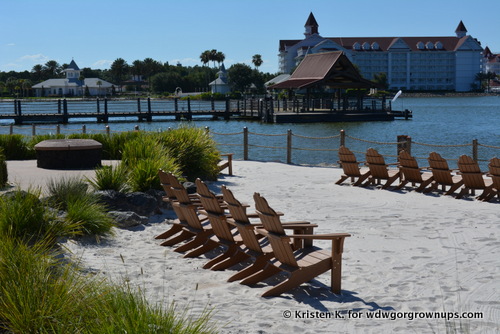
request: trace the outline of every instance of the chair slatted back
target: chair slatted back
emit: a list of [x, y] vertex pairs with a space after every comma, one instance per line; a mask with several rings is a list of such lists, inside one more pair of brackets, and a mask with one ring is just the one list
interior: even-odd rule
[[483, 177], [483, 175], [477, 162], [473, 160], [470, 156], [464, 155], [459, 156], [458, 165], [464, 184], [467, 188], [476, 189], [485, 189], [486, 187]]
[[254, 229], [246, 213], [246, 209], [234, 196], [232, 192], [228, 188], [224, 186], [221, 187], [224, 201], [227, 206], [232, 218], [231, 222], [236, 226], [241, 237], [246, 247], [255, 252], [262, 253], [262, 249]]
[[170, 178], [168, 174], [170, 174], [160, 169], [158, 172], [160, 183], [168, 198], [171, 201], [175, 200], [175, 197], [171, 189]]
[[435, 182], [439, 184], [446, 185], [453, 185], [454, 183], [451, 173], [451, 171], [446, 160], [440, 156], [441, 155], [435, 152], [431, 152], [428, 158], [429, 165], [431, 169]]
[[282, 226], [279, 216], [268, 204], [267, 200], [258, 193], [254, 193], [254, 197], [256, 210], [265, 229], [268, 233], [267, 237], [270, 243], [276, 258], [281, 262], [287, 265], [298, 267], [298, 265], [293, 252], [290, 238], [286, 234]]
[[411, 156], [408, 152], [402, 150], [399, 154], [398, 158], [399, 162], [399, 167], [402, 173], [405, 180], [412, 182], [416, 182], [420, 183], [423, 182], [421, 173], [417, 162], [415, 158]]
[[489, 163], [489, 172], [491, 177], [493, 181], [493, 186], [498, 190], [500, 190], [500, 158], [492, 158]]
[[196, 229], [202, 230], [204, 229], [198, 215], [196, 206], [191, 203], [185, 188], [180, 189], [171, 187], [178, 201], [173, 202], [172, 204], [175, 209], [180, 211], [186, 223], [190, 226]]
[[366, 160], [371, 173], [372, 177], [376, 179], [388, 179], [389, 177], [387, 166], [384, 159], [382, 155], [380, 155], [374, 148], [369, 148], [366, 153]]
[[202, 205], [207, 214], [214, 233], [217, 237], [223, 240], [234, 242], [234, 238], [230, 228], [227, 222], [227, 217], [224, 210], [220, 205], [220, 203], [215, 195], [210, 191], [208, 187], [204, 182], [199, 179], [196, 179], [197, 192], [199, 196]]
[[359, 164], [356, 159], [355, 155], [346, 147], [345, 146], [341, 146], [338, 151], [339, 159], [340, 162], [344, 172], [347, 176], [356, 177], [360, 177], [361, 175], [359, 168]]

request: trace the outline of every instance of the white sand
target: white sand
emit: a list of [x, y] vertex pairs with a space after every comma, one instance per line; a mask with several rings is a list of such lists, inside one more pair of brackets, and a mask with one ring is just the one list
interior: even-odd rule
[[[213, 320], [223, 327], [221, 333], [445, 333], [446, 320], [420, 318], [412, 320], [408, 313], [403, 319], [368, 319], [369, 315], [379, 316], [381, 311], [397, 317], [404, 316], [403, 312], [436, 312], [481, 312], [483, 319], [455, 319], [449, 323], [461, 333], [459, 326], [468, 326], [470, 333], [500, 333], [500, 202], [484, 203], [470, 198], [459, 200], [441, 195], [334, 185], [342, 170], [335, 168], [305, 167], [274, 163], [234, 161], [234, 176], [224, 176], [210, 187], [216, 191], [221, 184], [227, 185], [239, 200], [253, 205], [252, 194], [259, 191], [274, 209], [285, 213], [283, 220], [308, 220], [319, 225], [315, 233], [349, 232], [353, 236], [346, 239], [343, 258], [342, 296], [329, 292], [330, 276], [328, 272], [309, 283], [279, 297], [267, 298], [259, 297], [268, 288], [266, 284], [250, 287], [235, 282], [227, 283], [226, 279], [234, 273], [233, 269], [218, 272], [201, 269], [207, 257], [186, 259], [168, 247], [161, 247], [154, 237], [170, 227], [158, 217], [148, 225], [131, 230], [117, 230], [116, 236], [100, 243], [66, 244], [88, 270], [110, 277], [117, 282], [127, 281], [140, 287], [151, 302], [168, 303], [175, 301], [180, 307], [189, 306], [195, 316], [207, 307], [214, 309]], [[331, 311], [334, 317], [337, 310], [345, 319], [318, 319]], [[325, 248], [331, 247], [329, 241], [315, 241], [315, 245]], [[359, 318], [348, 317], [353, 311]], [[283, 316], [291, 311], [290, 319]]]

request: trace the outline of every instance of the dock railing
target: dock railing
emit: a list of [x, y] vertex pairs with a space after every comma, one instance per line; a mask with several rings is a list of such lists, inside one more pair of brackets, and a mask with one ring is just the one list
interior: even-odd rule
[[[488, 162], [491, 158], [500, 156], [500, 146], [484, 144], [475, 139], [468, 143], [460, 144], [438, 144], [415, 142], [409, 135], [400, 135], [392, 142], [386, 142], [354, 137], [342, 130], [337, 134], [331, 136], [317, 137], [300, 135], [289, 130], [285, 133], [272, 134], [251, 132], [246, 126], [241, 131], [229, 133], [212, 132], [208, 126], [205, 130], [213, 137], [222, 153], [234, 153], [234, 160], [250, 160], [284, 162], [290, 164], [322, 166], [333, 166], [338, 165], [338, 148], [343, 145], [349, 148], [356, 156], [359, 161], [365, 161], [365, 151], [371, 147], [375, 148], [390, 162], [396, 162], [399, 151], [405, 149], [418, 160], [422, 167], [426, 166], [429, 153], [434, 151], [439, 153], [449, 162], [451, 167], [455, 168], [459, 156], [464, 154], [469, 155], [481, 165], [486, 171]], [[124, 131], [113, 131], [109, 125], [98, 129], [92, 128], [82, 125], [81, 129], [67, 129], [57, 125], [53, 127], [39, 126], [23, 127], [11, 124], [7, 126], [0, 126], [0, 134], [12, 134], [19, 133], [25, 135], [80, 133], [90, 134], [102, 132], [110, 134]], [[141, 131], [140, 127], [136, 125], [130, 130]]]

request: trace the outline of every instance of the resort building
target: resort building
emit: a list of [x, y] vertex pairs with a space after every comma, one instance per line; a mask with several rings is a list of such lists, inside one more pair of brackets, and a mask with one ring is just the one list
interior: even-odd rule
[[500, 75], [500, 54], [493, 54], [487, 46], [484, 50], [484, 73], [488, 73], [489, 72], [494, 73], [498, 75]]
[[104, 80], [97, 78], [81, 78], [81, 71], [73, 59], [65, 70], [66, 78], [49, 79], [37, 84], [32, 87], [34, 89], [36, 97], [51, 96], [83, 96], [87, 94], [93, 96], [112, 95], [112, 90], [114, 85]]
[[483, 56], [483, 49], [478, 40], [467, 34], [467, 30], [461, 21], [455, 31], [455, 36], [391, 37], [322, 37], [319, 33], [319, 26], [312, 12], [305, 23], [305, 38], [301, 40], [279, 40], [279, 67], [281, 73], [291, 73], [307, 54], [311, 54], [335, 51], [343, 51], [353, 64], [357, 66], [365, 79], [373, 79], [375, 74], [386, 73], [390, 90], [443, 90], [468, 91], [477, 86], [476, 74], [482, 72]]

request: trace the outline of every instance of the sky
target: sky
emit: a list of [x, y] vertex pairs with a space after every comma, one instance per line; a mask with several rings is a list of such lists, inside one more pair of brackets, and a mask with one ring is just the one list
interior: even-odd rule
[[253, 67], [252, 56], [260, 53], [263, 63], [258, 70], [277, 74], [279, 41], [283, 39], [304, 39], [304, 23], [312, 11], [319, 25], [319, 34], [324, 37], [364, 37], [447, 36], [455, 36], [455, 30], [461, 20], [471, 36], [478, 39], [483, 47], [488, 46], [493, 53], [500, 53], [500, 35], [497, 28], [500, 17], [500, 0], [477, 1], [463, 0], [375, 0], [308, 0], [139, 0], [0, 0], [0, 71], [31, 71], [34, 65], [43, 64], [50, 60], [55, 60], [60, 64], [69, 63], [73, 59], [80, 68], [109, 69], [114, 60], [122, 57], [128, 64], [148, 58], [173, 65], [180, 63], [184, 66], [202, 65], [200, 55], [203, 51], [215, 49], [224, 53], [226, 69], [236, 63], [244, 63]]

